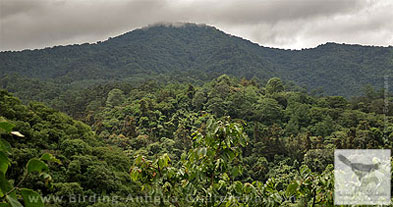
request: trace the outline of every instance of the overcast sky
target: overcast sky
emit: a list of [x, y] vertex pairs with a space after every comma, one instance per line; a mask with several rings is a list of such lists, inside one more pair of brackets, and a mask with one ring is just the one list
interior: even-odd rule
[[110, 36], [114, 36], [144, 26], [160, 22], [182, 22], [203, 23], [214, 26], [225, 32], [248, 39], [261, 45], [280, 48], [300, 49], [313, 47], [328, 42], [348, 43], [385, 46], [393, 45], [393, 1], [389, 0], [209, 0], [66, 0], [0, 0], [0, 51], [9, 50], [19, 50], [29, 48], [41, 48], [50, 46], [89, 42], [95, 42], [99, 40], [105, 40]]

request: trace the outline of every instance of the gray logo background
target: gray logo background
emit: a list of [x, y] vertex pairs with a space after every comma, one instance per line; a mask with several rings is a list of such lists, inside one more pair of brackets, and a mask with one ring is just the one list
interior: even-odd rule
[[386, 205], [390, 204], [391, 194], [391, 158], [390, 160], [391, 150], [349, 150], [335, 150], [335, 192], [334, 201], [335, 205]]

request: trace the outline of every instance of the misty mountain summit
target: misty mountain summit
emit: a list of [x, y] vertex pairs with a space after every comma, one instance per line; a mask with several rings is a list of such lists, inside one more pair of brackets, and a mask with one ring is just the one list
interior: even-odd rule
[[355, 163], [351, 162], [349, 159], [344, 156], [340, 154], [338, 156], [339, 160], [349, 167], [350, 167], [353, 172], [357, 175], [359, 181], [361, 182], [363, 177], [369, 174], [369, 173], [379, 169], [379, 163], [375, 164], [371, 164]]

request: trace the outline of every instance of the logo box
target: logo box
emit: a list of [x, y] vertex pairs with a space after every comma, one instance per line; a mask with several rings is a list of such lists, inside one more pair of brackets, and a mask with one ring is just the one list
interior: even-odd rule
[[389, 205], [391, 200], [391, 150], [379, 149], [336, 149], [334, 155], [334, 174], [335, 180], [334, 203], [336, 205]]

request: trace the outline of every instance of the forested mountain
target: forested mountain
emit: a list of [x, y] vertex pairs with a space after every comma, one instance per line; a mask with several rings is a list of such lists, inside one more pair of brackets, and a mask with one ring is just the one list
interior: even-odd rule
[[[67, 84], [84, 85], [91, 83], [118, 80], [131, 80], [135, 82], [148, 79], [168, 79], [180, 81], [204, 81], [213, 79], [222, 74], [226, 74], [250, 79], [254, 77], [264, 81], [272, 77], [279, 77], [285, 81], [292, 81], [311, 90], [316, 89], [322, 89], [326, 94], [347, 96], [360, 95], [362, 87], [367, 84], [382, 88], [384, 75], [391, 75], [393, 70], [393, 47], [377, 47], [328, 43], [311, 49], [297, 50], [286, 50], [263, 47], [244, 39], [229, 35], [213, 27], [193, 24], [182, 25], [156, 25], [132, 31], [105, 41], [92, 44], [61, 46], [37, 50], [26, 50], [18, 52], [0, 52], [0, 76], [15, 74], [27, 78], [34, 78], [46, 82], [52, 82], [59, 87], [63, 87]], [[3, 88], [7, 88], [7, 83], [4, 79], [0, 82]]]
[[[205, 206], [334, 206], [333, 154], [335, 149], [391, 149], [393, 145], [393, 95], [384, 87], [386, 77], [392, 78], [393, 47], [371, 47], [330, 43], [310, 49], [292, 51], [263, 47], [246, 40], [226, 34], [210, 26], [190, 24], [179, 25], [157, 25], [135, 30], [99, 43], [55, 47], [38, 50], [0, 53], [0, 85], [4, 90], [0, 90], [0, 206], [15, 207], [41, 207], [45, 205], [52, 207]], [[34, 203], [28, 197], [42, 195], [44, 199]]]

